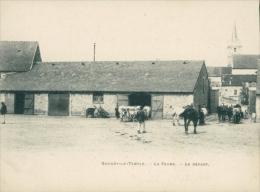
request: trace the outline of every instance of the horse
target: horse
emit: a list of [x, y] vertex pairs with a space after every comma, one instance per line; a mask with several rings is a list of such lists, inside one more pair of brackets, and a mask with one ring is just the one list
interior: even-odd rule
[[199, 112], [193, 108], [191, 107], [187, 108], [179, 115], [179, 116], [184, 118], [185, 134], [188, 134], [188, 128], [190, 121], [192, 121], [194, 126], [194, 131], [195, 135], [197, 133], [196, 130], [197, 125], [199, 118]]
[[234, 106], [233, 111], [233, 118], [234, 124], [239, 124], [241, 117], [241, 109], [239, 108], [235, 108]]
[[217, 112], [219, 121], [222, 121], [220, 120], [225, 121], [226, 116], [228, 113], [228, 107], [226, 106], [217, 106]]

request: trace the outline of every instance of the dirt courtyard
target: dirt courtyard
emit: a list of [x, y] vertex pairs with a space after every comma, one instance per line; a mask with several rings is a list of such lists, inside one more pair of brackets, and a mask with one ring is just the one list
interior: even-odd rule
[[180, 126], [172, 126], [172, 120], [147, 120], [146, 125], [147, 133], [137, 135], [137, 122], [121, 122], [115, 118], [103, 119], [95, 119], [79, 117], [60, 117], [13, 115], [6, 115], [6, 124], [1, 124], [1, 184], [1, 192], [8, 191], [70, 191], [74, 192], [79, 191], [251, 191], [259, 191], [259, 149], [260, 123], [251, 123], [249, 119], [243, 119], [241, 123], [237, 125], [225, 123], [220, 123], [211, 115], [206, 121], [206, 126], [197, 126], [197, 134], [193, 134], [193, 124], [189, 128], [189, 135], [184, 134], [183, 119]]

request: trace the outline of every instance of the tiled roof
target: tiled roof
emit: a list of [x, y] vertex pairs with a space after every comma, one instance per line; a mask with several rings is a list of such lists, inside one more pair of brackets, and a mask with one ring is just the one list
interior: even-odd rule
[[37, 48], [39, 49], [38, 44], [38, 42], [17, 41], [1, 41], [0, 44], [0, 71], [9, 72], [16, 72], [27, 71], [31, 69]]
[[256, 94], [258, 94], [259, 96], [260, 92], [260, 60], [258, 60], [258, 64], [257, 77], [257, 85]]
[[258, 62], [259, 56], [260, 55], [234, 55], [233, 58], [233, 69], [257, 69]]
[[46, 63], [36, 63], [31, 71], [12, 74], [8, 74], [5, 79], [0, 80], [0, 91], [50, 91], [95, 91], [118, 92], [188, 92], [193, 92], [197, 80], [202, 67], [205, 66], [204, 61], [183, 61], [178, 61], [115, 61], [93, 62], [68, 62]]
[[235, 74], [231, 75], [230, 74], [228, 75], [222, 75], [222, 86], [242, 86], [242, 82], [247, 82], [251, 83], [252, 82], [256, 82], [257, 80], [257, 75], [233, 75]]
[[230, 67], [207, 67], [208, 76], [211, 77], [221, 77], [222, 74], [232, 74], [232, 68]]

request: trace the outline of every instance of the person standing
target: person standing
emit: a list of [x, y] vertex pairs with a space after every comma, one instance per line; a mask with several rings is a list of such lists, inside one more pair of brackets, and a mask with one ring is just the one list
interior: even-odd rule
[[3, 120], [2, 124], [5, 124], [5, 115], [7, 112], [7, 108], [4, 102], [1, 102], [1, 106], [2, 104], [1, 109], [1, 115], [3, 115]]
[[143, 127], [143, 133], [146, 133], [145, 128], [145, 121], [147, 118], [146, 114], [143, 109], [143, 105], [137, 112], [136, 117], [139, 123], [138, 126], [138, 132], [140, 135], [141, 131], [141, 127]]
[[115, 109], [115, 114], [118, 120], [120, 118], [119, 107], [117, 105]]

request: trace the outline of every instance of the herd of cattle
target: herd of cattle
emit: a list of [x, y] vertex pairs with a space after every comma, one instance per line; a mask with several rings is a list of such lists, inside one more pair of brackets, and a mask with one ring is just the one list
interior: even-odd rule
[[[217, 107], [217, 112], [219, 121], [224, 121], [228, 120], [228, 122], [234, 122], [232, 123], [237, 124], [240, 122], [241, 118], [247, 118], [248, 112], [247, 114], [247, 109], [242, 107], [238, 104], [234, 106], [230, 106], [222, 105]], [[127, 120], [128, 121], [135, 121], [136, 114], [138, 110], [139, 110], [141, 106], [119, 106], [118, 109], [118, 113], [119, 111], [121, 121]], [[180, 115], [180, 114], [184, 112], [185, 108], [186, 107], [177, 107], [175, 108], [171, 108], [171, 111], [173, 119], [173, 125], [179, 125]], [[205, 119], [208, 114], [208, 112], [206, 108], [200, 108], [199, 111], [199, 116], [200, 116], [204, 116], [202, 118], [200, 117], [200, 119], [202, 122], [202, 124], [205, 123]], [[142, 109], [146, 112], [147, 120], [151, 115], [151, 108], [150, 106], [146, 106]]]
[[219, 121], [226, 121], [224, 120], [228, 119], [228, 122], [232, 122], [232, 120], [234, 124], [239, 124], [242, 117], [243, 118], [247, 118], [248, 113], [247, 108], [242, 107], [238, 104], [234, 106], [231, 105], [229, 106], [224, 105], [220, 106], [217, 107], [217, 112]]
[[[137, 112], [141, 107], [142, 106], [119, 106], [118, 109], [120, 116], [121, 121], [125, 121], [123, 120], [126, 119], [129, 121], [135, 121], [136, 116]], [[150, 116], [151, 110], [151, 107], [147, 106], [144, 106], [146, 107], [143, 107], [143, 109], [147, 117], [147, 120]]]

